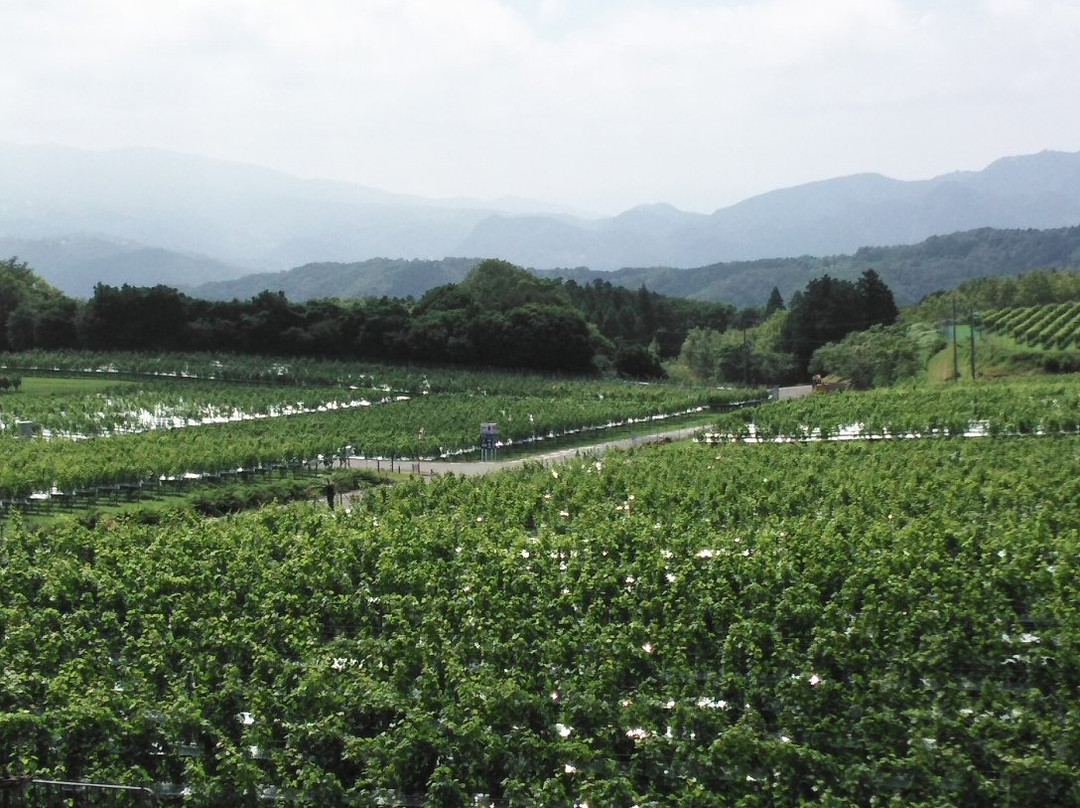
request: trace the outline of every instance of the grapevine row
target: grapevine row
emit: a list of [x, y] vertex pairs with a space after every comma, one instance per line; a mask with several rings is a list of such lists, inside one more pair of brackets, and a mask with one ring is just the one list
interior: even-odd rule
[[653, 419], [669, 413], [704, 409], [707, 391], [648, 388], [626, 385], [582, 399], [563, 396], [466, 396], [435, 394], [373, 406], [223, 424], [93, 438], [81, 441], [0, 439], [0, 495], [9, 500], [21, 499], [34, 491], [66, 492], [104, 485], [153, 485], [157, 480], [191, 474], [215, 474], [226, 470], [300, 466], [320, 457], [339, 457], [346, 446], [367, 457], [443, 457], [477, 447], [481, 422], [498, 422], [502, 440], [518, 442], [535, 438], [552, 438], [588, 428], [601, 428], [632, 419]]
[[720, 416], [712, 433], [726, 439], [745, 439], [752, 435], [766, 439], [787, 438], [796, 439], [837, 437], [853, 431], [864, 437], [988, 434], [1047, 434], [1072, 433], [1080, 429], [1080, 379], [1071, 376], [1000, 381], [994, 380], [955, 385], [917, 386], [877, 390], [822, 394], [764, 405]]
[[1076, 804], [1080, 796], [1080, 511], [1080, 437], [1053, 439], [708, 447], [676, 445], [471, 480], [449, 476], [375, 492], [347, 513], [290, 505], [214, 522], [182, 520], [160, 527], [123, 523], [92, 530], [73, 525], [51, 534], [9, 528], [0, 540], [0, 671], [0, 739], [14, 774], [146, 785], [196, 806], [249, 805], [277, 796], [305, 805], [369, 805], [398, 794], [419, 795], [424, 804], [717, 806], [726, 805], [884, 804], [970, 806]]
[[1080, 302], [1073, 302], [988, 311], [981, 314], [982, 322], [992, 331], [1002, 333], [1022, 343], [1050, 349], [1067, 349], [1080, 347]]

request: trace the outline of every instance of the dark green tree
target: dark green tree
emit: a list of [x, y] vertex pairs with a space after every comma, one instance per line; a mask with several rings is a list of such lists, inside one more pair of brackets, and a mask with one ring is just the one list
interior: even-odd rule
[[852, 331], [860, 331], [878, 323], [890, 324], [896, 320], [897, 309], [891, 292], [873, 269], [865, 271], [856, 283], [825, 275], [810, 281], [804, 292], [793, 297], [782, 334], [782, 348], [795, 356], [797, 373], [805, 375], [813, 352], [827, 343], [839, 340]]
[[502, 354], [494, 363], [502, 366], [573, 372], [579, 373], [588, 371], [592, 368], [593, 352], [588, 325], [579, 312], [566, 307], [531, 304], [507, 312]]
[[6, 348], [13, 351], [23, 351], [34, 347], [34, 336], [36, 317], [36, 311], [32, 305], [26, 303], [22, 303], [9, 313], [6, 319]]
[[79, 306], [75, 300], [61, 296], [57, 296], [43, 302], [35, 308], [33, 326], [33, 344], [35, 348], [52, 349], [75, 347], [78, 343], [75, 325]]
[[765, 310], [765, 317], [766, 319], [778, 310], [784, 310], [785, 307], [784, 302], [778, 287], [774, 286], [766, 305]]
[[[14, 257], [0, 261], [0, 350], [22, 350], [34, 347], [70, 347], [73, 343], [71, 324], [74, 319], [74, 301], [49, 284], [25, 262]], [[46, 324], [56, 327], [54, 333], [49, 333]]]
[[646, 347], [635, 343], [631, 343], [619, 346], [614, 359], [614, 366], [619, 375], [634, 379], [648, 380], [665, 378], [667, 375], [657, 355]]
[[654, 339], [659, 325], [659, 320], [654, 301], [655, 294], [650, 293], [643, 284], [637, 290], [635, 304], [639, 319], [640, 327], [639, 333], [636, 335], [641, 342], [649, 342]]
[[457, 291], [468, 296], [481, 308], [503, 312], [529, 304], [565, 306], [571, 303], [560, 281], [542, 279], [522, 268], [503, 260], [488, 259], [478, 263], [458, 286]]
[[898, 310], [892, 292], [874, 269], [866, 269], [856, 283], [856, 289], [862, 313], [862, 326], [857, 330], [862, 330], [876, 324], [893, 324], [898, 316]]
[[184, 347], [183, 336], [188, 319], [187, 298], [176, 290], [162, 285], [151, 287], [134, 287], [126, 284], [119, 288], [98, 283], [91, 298], [84, 306], [78, 325], [79, 340], [86, 348], [106, 350], [176, 350]]
[[833, 278], [827, 274], [809, 282], [798, 302], [793, 304], [788, 314], [782, 334], [782, 348], [795, 356], [797, 368], [804, 374], [814, 351], [828, 342], [839, 339], [862, 324], [858, 297], [853, 283]]

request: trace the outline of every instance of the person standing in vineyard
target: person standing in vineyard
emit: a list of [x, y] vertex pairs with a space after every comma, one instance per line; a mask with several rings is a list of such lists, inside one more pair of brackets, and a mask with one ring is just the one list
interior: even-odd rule
[[335, 503], [336, 488], [332, 479], [327, 478], [324, 490], [328, 506], [333, 511]]

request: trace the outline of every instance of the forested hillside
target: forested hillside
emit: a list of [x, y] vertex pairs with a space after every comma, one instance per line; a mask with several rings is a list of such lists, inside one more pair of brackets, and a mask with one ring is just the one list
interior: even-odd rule
[[[1039, 268], [1080, 267], [1080, 226], [1047, 230], [1005, 230], [986, 228], [937, 236], [913, 245], [863, 247], [852, 254], [723, 262], [687, 269], [659, 266], [630, 267], [607, 272], [582, 267], [538, 270], [539, 276], [564, 278], [584, 285], [600, 280], [631, 289], [645, 288], [666, 296], [729, 303], [739, 307], [762, 304], [776, 286], [786, 300], [814, 278], [825, 274], [853, 281], [866, 269], [875, 269], [893, 291], [898, 305], [913, 304], [932, 292], [950, 289], [968, 279], [1011, 275]], [[301, 301], [316, 297], [418, 296], [433, 286], [460, 280], [480, 259], [444, 259], [440, 261], [397, 261], [379, 259], [363, 262], [308, 265], [284, 272], [250, 275], [236, 280], [202, 285], [189, 290], [192, 295], [212, 299], [249, 298], [264, 290], [283, 291], [290, 300]]]
[[264, 291], [281, 292], [294, 302], [325, 298], [357, 298], [374, 296], [405, 297], [419, 297], [430, 289], [444, 284], [460, 282], [482, 259], [474, 258], [446, 258], [438, 260], [375, 258], [357, 262], [315, 262], [285, 271], [249, 274], [239, 278], [192, 285], [185, 290], [194, 296], [210, 300], [248, 299]]
[[609, 273], [598, 273], [583, 269], [553, 273], [584, 283], [598, 277], [632, 288], [642, 285], [661, 294], [705, 300], [724, 300], [738, 306], [757, 305], [768, 298], [771, 288], [776, 285], [786, 300], [813, 278], [825, 274], [852, 281], [867, 269], [875, 269], [894, 294], [898, 305], [911, 304], [936, 291], [952, 289], [964, 280], [1015, 274], [1041, 268], [1080, 268], [1080, 226], [1050, 230], [998, 230], [987, 228], [932, 237], [918, 244], [882, 247], [865, 247], [850, 255], [769, 259], [756, 261], [722, 263], [686, 270], [667, 268], [628, 268]]

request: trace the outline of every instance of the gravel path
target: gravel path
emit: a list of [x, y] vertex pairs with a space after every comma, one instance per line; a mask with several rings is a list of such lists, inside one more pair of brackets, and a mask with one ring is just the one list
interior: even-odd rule
[[[604, 442], [559, 450], [510, 460], [485, 462], [471, 461], [456, 462], [448, 461], [421, 461], [420, 473], [426, 477], [450, 473], [468, 476], [475, 476], [520, 467], [528, 462], [539, 462], [546, 465], [562, 462], [575, 456], [586, 455], [598, 455], [611, 448], [626, 449], [645, 444], [687, 439], [700, 431], [701, 426], [655, 432], [631, 438]], [[390, 471], [390, 462], [356, 458], [350, 458], [350, 468], [365, 468], [382, 471]], [[364, 497], [364, 489], [340, 493], [338, 501], [342, 507], [349, 508], [353, 497]], [[416, 473], [416, 463], [408, 462], [394, 464], [394, 471]]]
[[[558, 463], [575, 456], [601, 454], [610, 448], [625, 449], [649, 443], [686, 439], [701, 431], [701, 426], [650, 433], [635, 437], [563, 449], [521, 458], [483, 462], [477, 461], [420, 461], [420, 471], [424, 476], [451, 473], [471, 476], [520, 467], [526, 463], [539, 462], [543, 464]], [[390, 462], [385, 460], [380, 461], [352, 458], [349, 467], [389, 470]], [[403, 472], [416, 472], [416, 461], [395, 464], [393, 470]]]

